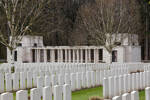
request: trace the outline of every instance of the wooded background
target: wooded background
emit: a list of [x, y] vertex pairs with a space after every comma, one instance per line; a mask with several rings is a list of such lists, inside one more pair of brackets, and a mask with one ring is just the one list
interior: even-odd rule
[[[80, 26], [82, 21], [81, 20], [79, 16], [80, 16], [81, 8], [86, 5], [94, 5], [95, 1], [96, 0], [51, 0], [51, 2], [45, 6], [45, 8], [40, 16], [36, 21], [32, 27], [32, 32], [29, 32], [30, 35], [39, 35], [44, 37], [44, 45], [47, 46], [63, 46], [82, 45], [99, 45], [101, 44], [96, 44], [92, 42], [91, 41], [92, 37], [91, 39], [90, 35], [86, 34], [86, 31], [81, 30], [78, 26]], [[140, 44], [142, 47], [142, 58], [143, 60], [147, 60], [150, 59], [150, 7], [149, 0], [135, 0], [140, 12], [140, 20], [137, 20], [137, 23], [140, 23], [140, 30], [137, 31], [137, 35], [138, 34], [140, 38], [139, 39]], [[0, 59], [6, 59], [6, 48], [1, 43], [0, 46]], [[7, 27], [7, 24], [4, 16], [0, 16], [0, 23], [4, 24], [1, 26], [0, 27], [5, 27], [5, 31], [9, 31]], [[4, 14], [3, 13], [0, 7], [0, 14]], [[7, 36], [9, 36], [9, 34], [4, 34]], [[130, 2], [133, 0], [127, 0]], [[133, 6], [135, 5], [131, 5], [129, 6]], [[112, 2], [107, 2], [110, 3]]]

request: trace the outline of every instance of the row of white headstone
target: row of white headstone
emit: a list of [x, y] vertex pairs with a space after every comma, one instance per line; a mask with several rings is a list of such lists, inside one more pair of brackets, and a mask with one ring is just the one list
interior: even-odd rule
[[117, 63], [114, 63], [110, 65], [111, 70], [112, 69], [125, 68], [129, 68], [127, 69], [131, 72], [144, 71], [147, 66], [150, 66], [150, 63], [119, 63], [121, 64]]
[[128, 74], [117, 76], [112, 77], [104, 78], [103, 83], [104, 81], [103, 86], [103, 94], [104, 98], [109, 98], [109, 99], [115, 96], [118, 96], [124, 94], [122, 93], [130, 92], [136, 90], [141, 90], [145, 89], [145, 88], [150, 86], [150, 72], [148, 71], [144, 72], [137, 73], [129, 74]]
[[0, 73], [0, 93], [12, 91], [16, 91], [21, 89], [25, 89], [37, 87], [37, 77], [42, 77], [43, 79], [42, 83], [45, 84], [46, 80], [45, 78], [48, 77], [50, 81], [49, 81], [52, 87], [56, 85], [70, 84], [72, 88], [72, 91], [79, 90], [83, 88], [88, 88], [103, 85], [103, 78], [106, 77], [120, 75], [128, 74], [128, 73], [127, 69], [112, 69], [114, 70], [110, 70], [98, 71], [100, 70], [95, 71], [79, 72], [73, 73], [61, 72], [50, 74], [52, 73], [47, 71], [45, 72], [28, 72], [12, 73], [5, 73], [7, 74]]
[[[130, 93], [124, 93], [124, 94], [120, 96], [116, 96], [111, 99], [113, 100], [140, 100], [139, 97], [139, 92], [137, 91], [133, 91]], [[145, 100], [150, 100], [150, 87], [146, 87], [148, 88], [145, 88]]]
[[[58, 70], [62, 70], [60, 69], [65, 70], [65, 69], [68, 70], [73, 69], [81, 71], [80, 70], [80, 69], [87, 70], [87, 71], [100, 70], [108, 70], [108, 66], [107, 65], [109, 64], [93, 64], [89, 63], [85, 64], [77, 63], [76, 64], [68, 63], [64, 64], [66, 63], [41, 63], [43, 64], [39, 63], [40, 64], [36, 63], [18, 63], [16, 64], [15, 65], [15, 72], [19, 72], [30, 71], [35, 71], [33, 70], [40, 71], [45, 71]], [[0, 72], [5, 73], [11, 73], [11, 69], [10, 64], [6, 63], [4, 64], [0, 64]]]
[[[0, 100], [29, 100], [29, 96], [30, 98], [30, 100], [72, 100], [72, 96], [71, 89], [70, 85], [64, 84], [66, 85], [61, 86], [63, 85], [58, 85], [54, 86], [54, 93], [52, 93], [52, 88], [50, 87], [45, 87], [41, 89], [39, 88], [34, 88], [30, 90], [30, 96], [27, 95], [29, 95], [27, 90], [21, 90], [16, 92], [16, 98], [14, 98], [13, 93], [5, 92], [7, 93], [2, 93], [0, 96]], [[53, 98], [55, 99], [52, 99]]]

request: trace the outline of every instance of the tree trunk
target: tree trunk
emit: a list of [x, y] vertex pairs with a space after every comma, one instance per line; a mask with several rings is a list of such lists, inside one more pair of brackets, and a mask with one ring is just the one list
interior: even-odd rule
[[10, 68], [11, 68], [10, 72], [14, 72], [14, 66], [15, 68], [14, 59], [14, 50], [10, 50]]
[[148, 35], [146, 33], [145, 45], [145, 60], [148, 60]]
[[[145, 44], [145, 60], [148, 60], [148, 26], [149, 28], [148, 24], [149, 26], [148, 20], [148, 16], [146, 14], [146, 31]], [[146, 3], [146, 13], [148, 13], [148, 8], [147, 10], [148, 6]]]
[[110, 69], [112, 62], [112, 52], [113, 51], [109, 52], [110, 61], [109, 62], [109, 69]]

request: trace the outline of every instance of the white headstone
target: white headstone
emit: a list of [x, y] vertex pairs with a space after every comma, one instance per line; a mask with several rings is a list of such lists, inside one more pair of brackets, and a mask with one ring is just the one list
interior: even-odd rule
[[51, 81], [50, 76], [45, 76], [45, 87], [51, 87]]
[[108, 99], [109, 97], [109, 89], [108, 85], [109, 87], [109, 82], [107, 78], [104, 78], [103, 83], [103, 95], [104, 99]]
[[19, 90], [21, 91], [17, 91], [16, 94], [16, 100], [28, 100], [28, 91], [24, 90]]
[[4, 91], [4, 74], [2, 73], [0, 73], [0, 93], [3, 93]]
[[86, 77], [87, 81], [86, 84], [87, 82], [87, 87], [90, 88], [91, 86], [91, 72], [86, 72]]
[[109, 98], [115, 97], [114, 96], [114, 78], [113, 77], [109, 77]]
[[33, 87], [37, 87], [37, 81], [38, 73], [37, 72], [33, 72]]
[[99, 86], [100, 84], [100, 73], [97, 69], [96, 74], [96, 85]]
[[63, 86], [63, 100], [72, 100], [72, 98], [71, 95], [72, 97], [71, 89], [70, 85], [66, 84]]
[[70, 74], [65, 74], [65, 84], [67, 84], [71, 85], [70, 76]]
[[122, 95], [122, 100], [131, 100], [131, 97], [129, 93], [126, 93]]
[[121, 97], [117, 96], [115, 96], [115, 98], [114, 96], [112, 100], [122, 100]]
[[52, 89], [49, 85], [49, 87], [44, 87], [43, 90], [43, 100], [52, 100]]
[[30, 100], [41, 100], [41, 98], [40, 89], [36, 88], [32, 88], [34, 89], [31, 89], [30, 96]]
[[54, 100], [62, 100], [63, 97], [62, 92], [63, 94], [62, 90], [62, 86], [60, 86], [56, 85], [55, 87], [54, 85]]
[[20, 89], [26, 89], [26, 83], [25, 74], [26, 73], [22, 72], [20, 74]]
[[84, 72], [82, 72], [82, 77], [81, 75], [82, 83], [82, 88], [85, 88], [86, 86], [86, 73]]
[[114, 78], [114, 94], [115, 96], [119, 96], [120, 95], [119, 92], [119, 87], [118, 89], [119, 83], [119, 78], [120, 77], [116, 76]]
[[6, 91], [12, 91], [12, 75], [10, 73], [6, 73], [5, 75], [6, 85]]
[[59, 74], [61, 75], [58, 75], [58, 79], [59, 85], [64, 85], [64, 79], [63, 75]]
[[146, 100], [150, 100], [150, 87], [147, 87], [145, 90], [145, 96]]
[[6, 93], [1, 94], [1, 96], [0, 100], [13, 100], [13, 94], [11, 93], [6, 92]]
[[73, 92], [76, 88], [76, 74], [72, 73], [71, 76], [71, 88]]
[[[119, 77], [119, 92], [121, 96], [124, 92], [124, 78], [121, 74]], [[114, 94], [114, 96], [115, 96], [115, 95]]]
[[82, 84], [81, 79], [81, 73], [77, 73], [76, 76], [77, 74], [76, 78], [77, 88], [79, 91], [81, 88], [81, 82]]
[[32, 88], [32, 79], [33, 75], [32, 72], [27, 72], [27, 88]]
[[14, 91], [19, 90], [19, 73], [13, 73], [13, 89]]
[[132, 93], [131, 91], [131, 100], [139, 100], [139, 93], [137, 91], [133, 91]]

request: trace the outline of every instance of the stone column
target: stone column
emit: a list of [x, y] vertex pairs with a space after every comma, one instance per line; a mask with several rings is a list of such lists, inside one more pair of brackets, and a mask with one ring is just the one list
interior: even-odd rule
[[88, 63], [88, 51], [89, 50], [85, 49], [85, 63]]
[[60, 62], [60, 49], [57, 49], [57, 62]]
[[41, 50], [37, 49], [37, 62], [40, 62], [40, 51]]
[[55, 62], [55, 54], [54, 49], [51, 49], [50, 53], [51, 51], [50, 55], [51, 53], [50, 62]]
[[68, 52], [68, 59], [69, 57], [68, 61], [70, 64], [71, 60], [71, 49], [69, 49]]
[[91, 63], [91, 49], [88, 49], [88, 62]]
[[68, 57], [67, 55], [68, 53], [66, 48], [65, 51], [65, 62], [68, 62], [67, 56]]
[[47, 49], [44, 49], [44, 62], [47, 62]]
[[79, 50], [78, 48], [76, 52], [77, 56], [77, 61], [75, 62], [79, 63], [80, 58], [79, 57]]
[[73, 49], [73, 63], [77, 62], [76, 61], [75, 56], [75, 49]]
[[63, 62], [63, 51], [64, 50], [60, 49], [60, 57], [59, 55], [60, 59], [60, 62]]
[[98, 49], [94, 49], [94, 63], [98, 63]]
[[80, 63], [83, 63], [83, 49], [80, 49]]

